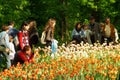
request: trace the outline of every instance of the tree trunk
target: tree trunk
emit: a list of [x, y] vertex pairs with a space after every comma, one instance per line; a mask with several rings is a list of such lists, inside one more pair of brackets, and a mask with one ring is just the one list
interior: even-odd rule
[[[67, 19], [64, 8], [63, 7], [63, 11], [62, 9], [60, 13], [61, 23], [60, 21], [61, 25], [61, 34], [62, 40], [63, 42], [66, 37], [65, 36], [67, 32], [67, 26], [68, 28], [67, 23]], [[61, 5], [66, 6], [67, 4], [68, 3], [64, 0], [60, 0]]]

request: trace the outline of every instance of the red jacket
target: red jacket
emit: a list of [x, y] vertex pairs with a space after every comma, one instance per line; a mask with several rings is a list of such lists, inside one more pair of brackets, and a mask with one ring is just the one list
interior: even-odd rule
[[15, 62], [20, 62], [21, 64], [27, 61], [29, 62], [32, 58], [33, 60], [34, 55], [32, 52], [30, 56], [27, 56], [25, 52], [21, 51], [19, 52], [18, 52], [17, 56], [16, 54]]

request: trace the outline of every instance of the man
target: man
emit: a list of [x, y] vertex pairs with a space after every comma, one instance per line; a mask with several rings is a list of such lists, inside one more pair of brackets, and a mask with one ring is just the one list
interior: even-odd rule
[[105, 23], [104, 35], [107, 40], [108, 43], [114, 41], [115, 41], [115, 29], [114, 25], [110, 23], [110, 18], [106, 18]]
[[90, 22], [89, 27], [92, 32], [91, 36], [90, 34], [92, 44], [96, 42], [100, 42], [101, 44], [101, 37], [100, 30], [101, 30], [100, 26], [96, 21], [95, 23], [95, 19], [92, 15], [90, 18]]

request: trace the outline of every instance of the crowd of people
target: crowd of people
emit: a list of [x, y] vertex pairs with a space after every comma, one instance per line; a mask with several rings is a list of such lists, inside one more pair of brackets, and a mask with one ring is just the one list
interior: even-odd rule
[[[47, 46], [51, 46], [53, 54], [55, 51], [56, 53], [57, 45], [58, 41], [54, 39], [55, 24], [56, 26], [56, 20], [52, 18], [50, 18], [46, 24], [42, 34], [41, 37], [41, 39], [39, 40], [40, 37], [36, 25], [37, 27], [35, 20], [31, 20], [28, 22], [23, 22], [20, 29], [18, 30], [14, 28], [14, 22], [12, 21], [8, 24], [10, 25], [4, 25], [2, 26], [2, 30], [0, 33], [0, 63], [1, 65], [3, 61], [4, 63], [4, 56], [6, 60], [5, 62], [6, 66], [6, 68], [10, 68], [11, 65], [16, 65], [19, 61], [22, 65], [25, 61], [29, 61], [28, 62], [34, 57], [34, 53], [32, 51], [33, 47], [39, 43], [40, 42], [43, 44], [44, 44]], [[93, 16], [90, 18], [90, 22], [89, 24], [85, 24], [79, 23], [81, 22], [76, 23], [76, 25], [72, 32], [72, 42], [76, 44], [78, 44], [82, 42], [86, 43], [93, 44], [97, 42], [101, 43], [101, 44], [105, 42], [103, 41], [107, 41], [107, 43], [112, 42], [117, 42], [119, 37], [118, 36], [117, 30], [110, 22], [110, 18], [106, 18], [105, 22], [100, 24], [96, 22], [94, 17]]]
[[32, 59], [34, 55], [34, 54], [31, 49], [33, 48], [33, 45], [35, 45], [39, 43], [40, 42], [39, 39], [39, 35], [36, 27], [37, 25], [36, 26], [36, 22], [35, 20], [31, 20], [28, 22], [23, 22], [19, 30], [14, 28], [14, 22], [12, 21], [8, 23], [10, 24], [6, 25], [3, 25], [2, 27], [2, 31], [0, 33], [0, 67], [2, 67], [2, 64], [6, 65], [5, 68], [10, 68], [11, 65], [14, 65], [19, 62], [22, 63], [24, 63], [26, 61], [30, 61], [30, 59]]
[[110, 18], [106, 18], [105, 21], [106, 22], [100, 23], [100, 24], [96, 22], [94, 17], [92, 16], [89, 21], [91, 22], [88, 24], [83, 24], [79, 22], [77, 23], [73, 31], [72, 32], [72, 39], [73, 43], [77, 44], [82, 42], [91, 44], [98, 43], [98, 42], [102, 44], [103, 43], [105, 42], [109, 45], [110, 42], [113, 42], [118, 43], [118, 39], [119, 39], [117, 30], [114, 26], [114, 25], [110, 23]]

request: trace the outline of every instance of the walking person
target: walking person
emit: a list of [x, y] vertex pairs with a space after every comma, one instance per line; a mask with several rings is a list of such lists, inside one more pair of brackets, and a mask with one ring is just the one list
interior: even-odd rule
[[46, 46], [51, 46], [52, 42], [52, 41], [54, 38], [54, 31], [56, 23], [56, 20], [52, 18], [50, 18], [46, 24], [44, 29], [46, 37], [45, 38]]

